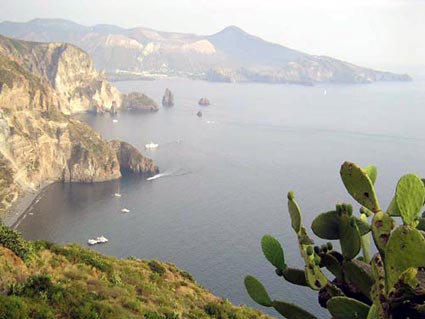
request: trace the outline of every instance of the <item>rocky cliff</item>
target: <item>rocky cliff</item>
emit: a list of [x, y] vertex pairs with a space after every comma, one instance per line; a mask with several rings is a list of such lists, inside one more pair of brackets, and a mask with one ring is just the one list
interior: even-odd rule
[[[34, 190], [49, 181], [90, 182], [107, 181], [121, 177], [120, 163], [115, 150], [98, 134], [85, 124], [71, 118], [68, 114], [76, 112], [92, 110], [106, 110], [119, 106], [121, 102], [119, 93], [96, 72], [88, 55], [76, 47], [66, 44], [40, 44], [14, 40], [0, 37], [0, 185], [0, 213], [8, 208], [18, 197], [22, 191]], [[157, 168], [134, 149], [134, 157], [131, 161], [132, 166], [153, 173], [157, 173]]]
[[[114, 107], [119, 108], [121, 104], [121, 97], [119, 92], [105, 80], [104, 76], [96, 71], [89, 55], [73, 45], [61, 43], [38, 43], [13, 40], [0, 36], [0, 54], [7, 57], [15, 63], [14, 71], [20, 73], [18, 69], [22, 68], [31, 75], [28, 85], [31, 85], [31, 89], [44, 84], [45, 90], [40, 98], [42, 103], [58, 105], [60, 110], [66, 114], [89, 111], [100, 111], [109, 110]], [[10, 85], [20, 85], [21, 83], [7, 81], [3, 84], [5, 92], [2, 94], [2, 98], [13, 102], [17, 93], [17, 88]], [[45, 101], [46, 97], [51, 97], [55, 101]], [[10, 103], [6, 105], [16, 105], [16, 103]], [[51, 94], [52, 88], [56, 94]], [[0, 106], [5, 107], [4, 103]]]
[[120, 163], [121, 173], [137, 173], [135, 174], [158, 173], [160, 169], [154, 164], [152, 160], [144, 157], [141, 154], [136, 148], [128, 143], [122, 141], [114, 140], [109, 142], [111, 147], [115, 152]]

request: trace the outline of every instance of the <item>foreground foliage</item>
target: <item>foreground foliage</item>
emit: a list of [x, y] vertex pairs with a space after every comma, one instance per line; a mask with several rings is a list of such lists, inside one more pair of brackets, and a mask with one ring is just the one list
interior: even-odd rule
[[[335, 210], [319, 214], [313, 221], [311, 227], [314, 234], [323, 240], [339, 240], [340, 252], [334, 250], [331, 242], [315, 245], [302, 224], [301, 212], [292, 192], [288, 193], [288, 207], [293, 229], [298, 237], [299, 248], [305, 264], [304, 269], [290, 268], [286, 263], [281, 245], [275, 238], [269, 235], [264, 236], [261, 243], [263, 252], [266, 258], [276, 269], [276, 274], [291, 283], [317, 290], [320, 305], [328, 310], [334, 319], [425, 318], [425, 216], [418, 217], [425, 201], [425, 190], [424, 181], [414, 174], [406, 174], [398, 182], [394, 196], [387, 210], [383, 211], [378, 201], [374, 186], [377, 176], [377, 169], [373, 166], [362, 168], [353, 163], [346, 162], [342, 165], [340, 174], [348, 193], [361, 205], [359, 217], [353, 214], [353, 207], [348, 204], [337, 204]], [[253, 300], [266, 307], [273, 307], [283, 316], [289, 319], [313, 319], [317, 317], [296, 305], [271, 299], [263, 285], [254, 276], [246, 276], [245, 281], [246, 289]], [[371, 236], [375, 245], [377, 253], [371, 258]], [[401, 225], [397, 225], [396, 218], [401, 218]], [[332, 274], [331, 280], [324, 274]]]
[[77, 245], [58, 245], [45, 241], [32, 242], [26, 241], [16, 232], [0, 224], [0, 319], [42, 319], [65, 318], [85, 319], [112, 318], [179, 319], [188, 318], [210, 318], [225, 319], [260, 318], [265, 319], [272, 318], [257, 311], [243, 306], [237, 307], [213, 295], [195, 282], [189, 273], [179, 270], [176, 266], [156, 261], [142, 261], [131, 257], [125, 260], [105, 256]]

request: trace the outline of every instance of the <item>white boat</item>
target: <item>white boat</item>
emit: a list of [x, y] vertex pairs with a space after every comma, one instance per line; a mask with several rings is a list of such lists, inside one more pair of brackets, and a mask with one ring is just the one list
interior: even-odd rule
[[116, 197], [120, 197], [123, 196], [119, 193], [115, 193], [114, 196]]
[[112, 122], [114, 123], [118, 123], [118, 120], [117, 119], [113, 119]]
[[109, 241], [107, 238], [102, 235], [102, 236], [97, 237], [96, 240], [100, 243], [105, 243]]
[[145, 148], [148, 149], [153, 149], [158, 147], [159, 145], [152, 142], [150, 143], [145, 145]]
[[323, 96], [324, 94], [326, 97], [327, 93], [327, 91], [326, 88], [323, 92]]
[[121, 209], [121, 212], [125, 213], [129, 213], [130, 211], [130, 210], [126, 208], [122, 208], [124, 209]]
[[97, 239], [88, 239], [88, 244], [90, 245], [94, 245], [103, 243], [107, 243], [109, 240], [105, 237], [103, 235], [101, 236], [95, 238]]

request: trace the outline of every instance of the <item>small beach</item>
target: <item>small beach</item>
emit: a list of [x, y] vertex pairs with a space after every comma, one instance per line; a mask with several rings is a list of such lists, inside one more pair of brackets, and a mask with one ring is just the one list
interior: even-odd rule
[[25, 191], [12, 206], [8, 209], [7, 213], [3, 216], [2, 221], [5, 225], [13, 228], [17, 228], [21, 220], [23, 220], [30, 211], [32, 206], [40, 200], [43, 195], [45, 191], [53, 182], [49, 181], [42, 184], [38, 190], [30, 191]]

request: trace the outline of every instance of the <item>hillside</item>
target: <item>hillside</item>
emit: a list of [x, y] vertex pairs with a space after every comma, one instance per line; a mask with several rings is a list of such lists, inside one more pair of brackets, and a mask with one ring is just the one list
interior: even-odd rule
[[[54, 43], [38, 43], [15, 40], [0, 36], [0, 207], [0, 218], [22, 193], [36, 190], [47, 183], [58, 181], [75, 182], [99, 182], [120, 178], [123, 169], [141, 173], [156, 173], [158, 169], [151, 160], [144, 157], [134, 149], [120, 149], [126, 144], [119, 144], [118, 148], [112, 149], [110, 144], [88, 126], [69, 117], [69, 114], [85, 111], [101, 112], [118, 110], [121, 105], [121, 94], [96, 71], [88, 54], [76, 47], [68, 44]], [[120, 163], [117, 153], [127, 150], [135, 155], [130, 168], [128, 162]]]
[[111, 79], [140, 78], [161, 74], [185, 76], [213, 81], [240, 82], [298, 83], [310, 85], [323, 82], [346, 83], [368, 83], [378, 81], [407, 81], [411, 79], [408, 75], [403, 75], [378, 71], [358, 66], [329, 57], [309, 55], [280, 45], [268, 42], [247, 33], [235, 26], [228, 27], [213, 35], [201, 35], [165, 32], [161, 32], [145, 28], [126, 29], [111, 25], [83, 26], [67, 20], [36, 19], [26, 23], [6, 22], [0, 23], [0, 34], [26, 40], [52, 42], [58, 41], [72, 43], [86, 50], [92, 57], [97, 68], [105, 70]]
[[167, 264], [156, 261], [143, 261], [130, 257], [124, 260], [104, 256], [96, 252], [74, 245], [57, 245], [46, 242], [27, 242], [9, 228], [0, 225], [0, 319], [59, 318], [92, 319], [100, 318], [105, 319], [119, 318], [174, 319], [230, 318], [235, 319], [266, 319], [270, 317], [258, 311], [242, 306], [237, 307], [215, 296], [195, 282], [191, 275], [171, 264]]

